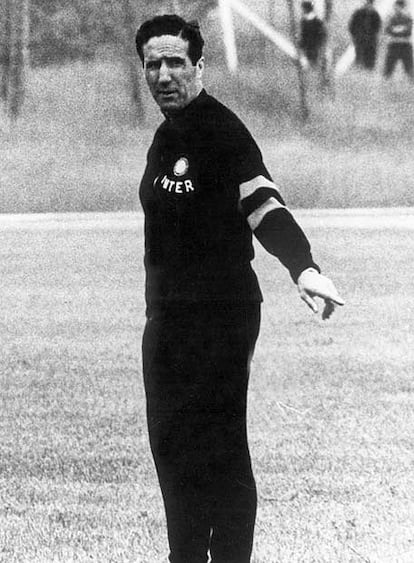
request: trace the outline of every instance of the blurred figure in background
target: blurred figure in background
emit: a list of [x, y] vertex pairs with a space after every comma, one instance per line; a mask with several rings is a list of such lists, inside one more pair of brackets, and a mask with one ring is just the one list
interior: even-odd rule
[[313, 2], [306, 0], [302, 2], [302, 16], [300, 22], [300, 32], [299, 47], [305, 57], [311, 66], [316, 66], [320, 60], [323, 48], [326, 41], [326, 30], [324, 22], [317, 16], [314, 10]]
[[406, 9], [406, 4], [405, 0], [396, 0], [394, 6], [394, 10], [386, 22], [385, 31], [388, 43], [385, 62], [384, 75], [387, 78], [391, 76], [398, 62], [401, 61], [405, 71], [408, 76], [413, 80], [413, 58], [412, 35], [413, 20]]
[[378, 35], [381, 28], [381, 18], [374, 6], [374, 0], [366, 0], [363, 6], [357, 9], [352, 15], [349, 24], [349, 29], [355, 49], [356, 55], [356, 64], [361, 67], [372, 71], [375, 67], [377, 57]]

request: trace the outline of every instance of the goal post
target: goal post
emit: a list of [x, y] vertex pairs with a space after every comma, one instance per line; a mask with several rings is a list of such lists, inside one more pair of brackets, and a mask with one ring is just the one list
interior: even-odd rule
[[295, 44], [273, 28], [265, 19], [261, 17], [239, 0], [219, 0], [219, 10], [228, 67], [231, 72], [236, 72], [238, 65], [238, 59], [233, 20], [233, 12], [237, 14], [250, 23], [257, 29], [279, 49], [294, 61], [300, 59]]

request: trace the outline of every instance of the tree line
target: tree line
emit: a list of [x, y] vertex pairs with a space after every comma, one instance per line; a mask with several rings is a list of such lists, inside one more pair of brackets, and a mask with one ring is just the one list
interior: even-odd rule
[[[137, 122], [141, 122], [144, 118], [141, 94], [140, 76], [134, 46], [134, 36], [139, 22], [158, 13], [179, 13], [188, 19], [193, 18], [201, 19], [218, 4], [216, 0], [126, 0], [36, 0], [0, 0], [0, 64], [1, 68], [0, 97], [6, 105], [7, 112], [11, 119], [16, 119], [20, 112], [24, 98], [25, 73], [29, 67], [45, 66], [79, 60], [93, 59], [99, 49], [106, 44], [119, 51], [125, 64], [130, 83], [130, 90], [136, 113]], [[286, 0], [291, 16], [291, 34], [295, 36], [296, 15], [294, 11], [294, 0]], [[332, 12], [333, 0], [324, 0], [325, 12], [325, 21], [329, 21]], [[302, 71], [298, 68], [299, 76]]]
[[134, 50], [134, 37], [137, 25], [146, 18], [162, 12], [177, 12], [189, 17], [201, 17], [216, 4], [216, 0], [138, 0], [51, 0], [0, 0], [0, 63], [1, 69], [0, 96], [7, 107], [7, 111], [11, 119], [15, 119], [19, 114], [24, 98], [25, 73], [29, 67], [44, 66], [64, 63], [76, 60], [87, 60], [93, 58], [101, 46], [108, 45], [120, 51], [124, 57], [131, 84], [132, 96], [136, 104], [138, 121], [143, 117], [136, 57]]

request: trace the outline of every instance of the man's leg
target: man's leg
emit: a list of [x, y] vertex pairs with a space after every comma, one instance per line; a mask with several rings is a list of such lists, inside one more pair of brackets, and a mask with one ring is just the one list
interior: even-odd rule
[[151, 446], [164, 502], [167, 524], [167, 529], [170, 548], [170, 563], [206, 563], [211, 531], [210, 507], [211, 503], [210, 486], [205, 465], [193, 449], [192, 442], [198, 438], [183, 429], [194, 428], [198, 425], [194, 416], [177, 416], [173, 418], [166, 417], [162, 421], [160, 417], [149, 417], [149, 423], [151, 439]]
[[210, 538], [209, 497], [209, 483], [205, 464], [206, 460], [199, 453], [198, 434], [198, 412], [191, 408], [193, 391], [191, 370], [189, 366], [191, 358], [194, 354], [191, 331], [185, 335], [185, 311], [180, 319], [176, 317], [176, 310], [172, 310], [151, 314], [146, 325], [143, 341], [143, 357], [144, 379], [147, 401], [147, 418], [150, 443], [165, 506], [171, 563], [206, 563]]
[[210, 551], [213, 563], [249, 563], [251, 555], [257, 503], [256, 487], [252, 471], [247, 439], [246, 420], [247, 389], [248, 385], [250, 363], [258, 333], [260, 320], [260, 310], [258, 305], [245, 305], [228, 312], [229, 323], [220, 333], [220, 344], [215, 354], [217, 364], [215, 370], [216, 391], [218, 395], [216, 402], [218, 412], [214, 417], [215, 452], [211, 468], [214, 496], [214, 503]]
[[396, 48], [399, 45], [389, 44], [387, 48], [384, 71], [384, 77], [389, 78], [392, 74], [396, 64], [398, 60], [398, 52]]
[[245, 428], [245, 421], [236, 416], [233, 420], [227, 420], [226, 424], [221, 427], [221, 444], [228, 449], [222, 456], [222, 462], [217, 464], [215, 486], [215, 506], [210, 550], [213, 563], [249, 563], [252, 551], [257, 501], [256, 488], [247, 447], [247, 440]]
[[413, 48], [411, 44], [406, 44], [408, 45], [402, 45], [403, 49], [401, 53], [401, 58], [405, 72], [412, 80], [413, 78]]
[[360, 40], [356, 40], [354, 41], [355, 53], [355, 63], [357, 66], [364, 67], [365, 65], [365, 44]]
[[366, 47], [365, 45], [364, 61], [364, 65], [367, 70], [372, 70], [375, 68], [377, 52], [377, 46], [375, 42], [367, 42]]

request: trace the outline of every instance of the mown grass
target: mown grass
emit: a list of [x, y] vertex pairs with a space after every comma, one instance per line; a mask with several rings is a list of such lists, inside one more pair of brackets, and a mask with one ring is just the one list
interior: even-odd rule
[[[136, 214], [3, 216], [1, 232], [2, 293], [0, 451], [0, 560], [6, 562], [128, 562], [153, 563], [166, 560], [167, 546], [162, 505], [147, 442], [140, 360], [140, 339], [144, 321], [142, 253], [142, 218]], [[286, 272], [259, 247], [256, 265], [265, 296], [261, 334], [254, 359], [249, 400], [249, 434], [260, 500], [253, 563], [411, 562], [414, 545], [413, 412], [413, 307], [414, 287], [407, 257], [413, 254], [412, 211], [406, 209], [403, 223], [392, 210], [378, 218], [372, 213], [309, 212], [296, 213], [313, 242], [314, 254], [326, 273], [334, 278], [348, 303], [326, 323], [311, 314], [298, 298]]]

